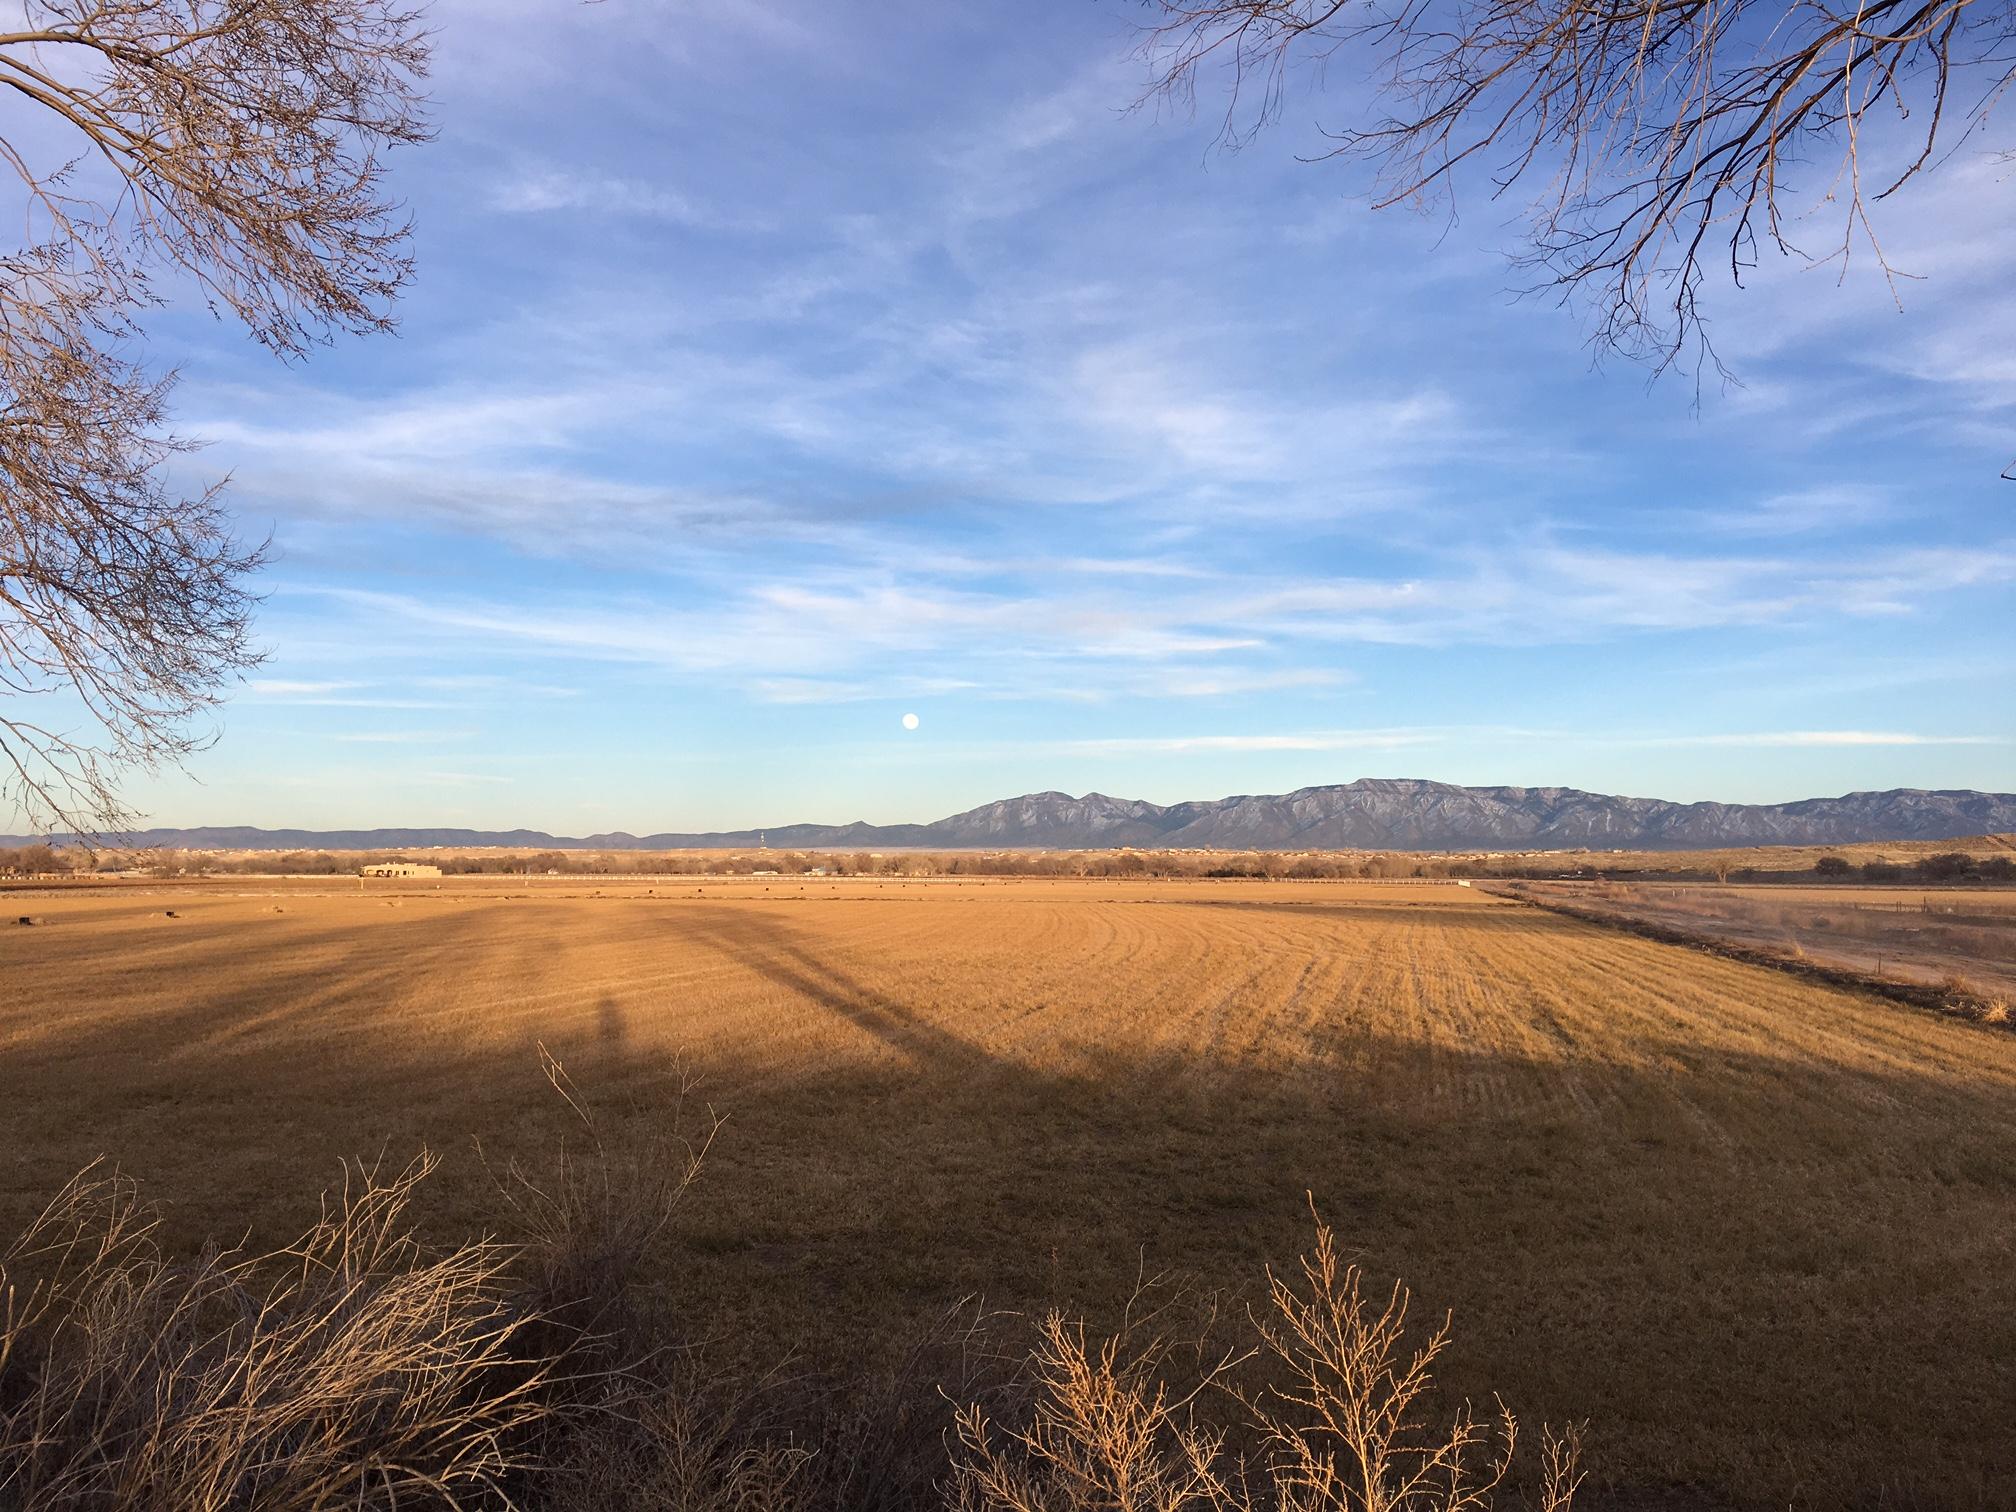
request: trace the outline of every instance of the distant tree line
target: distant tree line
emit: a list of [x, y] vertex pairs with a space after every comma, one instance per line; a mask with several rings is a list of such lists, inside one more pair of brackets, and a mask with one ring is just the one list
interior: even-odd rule
[[1119, 851], [827, 853], [815, 851], [754, 851], [721, 855], [684, 856], [622, 851], [549, 850], [530, 853], [482, 853], [289, 851], [228, 856], [171, 850], [97, 855], [36, 844], [0, 852], [0, 875], [141, 871], [160, 877], [198, 874], [348, 876], [367, 865], [422, 861], [450, 876], [755, 876], [1155, 878], [1286, 880], [1506, 879], [1718, 880], [1750, 883], [1815, 881], [1936, 885], [2016, 883], [2016, 858], [1945, 851], [1909, 861], [1872, 860], [1858, 864], [1840, 856], [1824, 856], [1809, 868], [1734, 867], [1719, 857], [1705, 863], [1692, 857], [1669, 868], [1605, 865], [1593, 856], [1438, 856], [1399, 852], [1219, 852], [1124, 850]]
[[1980, 882], [2001, 883], [2016, 881], [2016, 858], [2003, 855], [1981, 858], [1957, 851], [1936, 853], [1907, 864], [1875, 860], [1857, 866], [1841, 856], [1822, 857], [1814, 866], [1815, 875], [1826, 880], [1880, 883], [1915, 881], [1942, 883]]
[[0, 849], [0, 875], [35, 875], [67, 872], [71, 870], [69, 863], [58, 851], [46, 844], [33, 844], [22, 848]]

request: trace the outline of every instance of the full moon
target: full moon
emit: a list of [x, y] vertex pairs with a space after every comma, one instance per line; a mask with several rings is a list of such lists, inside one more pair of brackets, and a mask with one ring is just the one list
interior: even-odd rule
[[914, 713], [907, 713], [902, 716], [901, 723], [905, 729], [914, 731], [919, 727], [920, 721], [918, 715]]

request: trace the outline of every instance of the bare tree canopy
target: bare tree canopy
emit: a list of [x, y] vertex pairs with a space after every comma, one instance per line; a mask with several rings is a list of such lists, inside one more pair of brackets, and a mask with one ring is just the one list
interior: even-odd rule
[[164, 403], [174, 375], [151, 375], [136, 356], [140, 317], [172, 282], [190, 287], [283, 357], [336, 333], [389, 330], [391, 303], [411, 274], [406, 220], [383, 186], [383, 151], [428, 136], [418, 89], [429, 56], [418, 13], [389, 0], [18, 0], [0, 26], [0, 157], [22, 190], [21, 247], [0, 254], [0, 796], [36, 826], [104, 832], [129, 822], [116, 786], [123, 771], [179, 760], [203, 742], [191, 724], [258, 655], [250, 643], [250, 574], [264, 549], [236, 544], [214, 487], [182, 497], [163, 469], [189, 446], [166, 429]]
[[[1200, 91], [1224, 90], [1223, 141], [1237, 145], [1278, 117], [1299, 68], [1370, 78], [1369, 124], [1331, 130], [1329, 155], [1367, 160], [1381, 206], [1445, 193], [1465, 163], [1489, 176], [1494, 193], [1530, 189], [1532, 242], [1523, 256], [1538, 286], [1593, 296], [1599, 343], [1664, 367], [1691, 353], [1712, 361], [1698, 296], [1709, 271], [1723, 265], [1738, 284], [1767, 248], [1807, 260], [1846, 259], [1861, 246], [1890, 273], [1871, 209], [1975, 132], [2016, 74], [2016, 5], [2006, 0], [1314, 0], [1148, 0], [1162, 14], [1148, 32], [1149, 95], [1193, 104]], [[1819, 244], [1801, 245], [1803, 212], [1826, 206]]]

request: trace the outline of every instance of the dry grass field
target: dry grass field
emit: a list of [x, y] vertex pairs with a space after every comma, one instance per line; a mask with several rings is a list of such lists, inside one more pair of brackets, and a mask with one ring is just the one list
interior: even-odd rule
[[346, 1154], [441, 1152], [427, 1221], [445, 1236], [493, 1222], [496, 1203], [471, 1141], [498, 1159], [550, 1149], [569, 1124], [537, 1065], [543, 1042], [587, 1089], [638, 1126], [670, 1117], [681, 1065], [705, 1077], [697, 1096], [728, 1115], [700, 1191], [661, 1262], [664, 1287], [720, 1347], [829, 1363], [871, 1357], [906, 1322], [976, 1290], [997, 1307], [1113, 1309], [1145, 1263], [1240, 1288], [1307, 1239], [1306, 1191], [1374, 1281], [1404, 1275], [1425, 1313], [1457, 1315], [1445, 1386], [1536, 1420], [1588, 1419], [1590, 1467], [1614, 1488], [1686, 1487], [1741, 1507], [1989, 1508], [2016, 1505], [2010, 1406], [2016, 1399], [2016, 1036], [1585, 924], [1473, 889], [1431, 884], [809, 879], [668, 884], [509, 879], [377, 884], [236, 879], [11, 893], [0, 943], [0, 1232], [14, 1232], [70, 1171], [106, 1154], [172, 1202], [171, 1238], [287, 1234]]

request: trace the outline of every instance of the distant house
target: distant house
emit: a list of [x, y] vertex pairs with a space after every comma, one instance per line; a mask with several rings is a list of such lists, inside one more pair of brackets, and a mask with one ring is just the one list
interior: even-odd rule
[[379, 863], [364, 866], [360, 870], [360, 876], [368, 878], [430, 878], [443, 876], [439, 866], [411, 863]]

